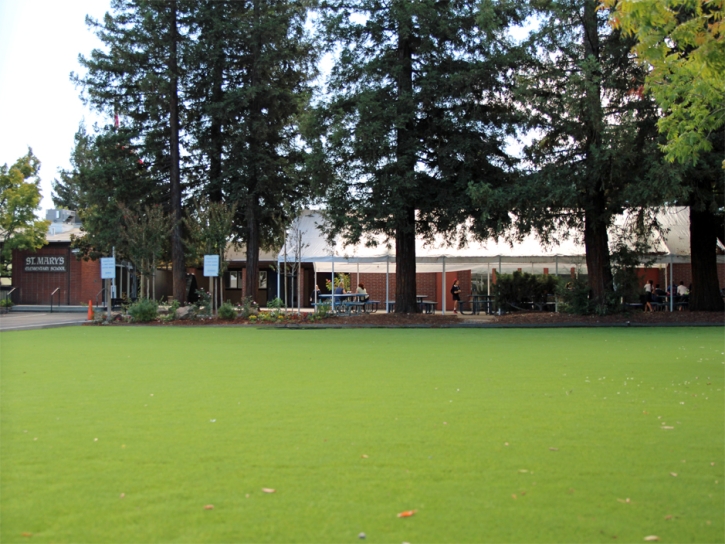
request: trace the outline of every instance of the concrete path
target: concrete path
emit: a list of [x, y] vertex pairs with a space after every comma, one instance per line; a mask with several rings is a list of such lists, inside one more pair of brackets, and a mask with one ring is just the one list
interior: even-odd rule
[[39, 329], [76, 325], [86, 322], [86, 316], [78, 313], [55, 313], [29, 312], [18, 312], [13, 310], [6, 314], [0, 314], [0, 331], [9, 331]]

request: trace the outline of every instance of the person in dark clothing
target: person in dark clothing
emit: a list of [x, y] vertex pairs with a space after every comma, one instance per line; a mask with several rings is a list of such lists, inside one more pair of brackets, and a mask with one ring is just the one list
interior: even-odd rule
[[458, 279], [455, 279], [452, 286], [450, 291], [453, 297], [454, 303], [454, 309], [453, 307], [454, 314], [457, 314], [461, 299], [460, 298], [461, 289], [459, 285]]
[[310, 297], [310, 302], [311, 304], [315, 304], [318, 302], [321, 291], [318, 285], [315, 285], [315, 287]]

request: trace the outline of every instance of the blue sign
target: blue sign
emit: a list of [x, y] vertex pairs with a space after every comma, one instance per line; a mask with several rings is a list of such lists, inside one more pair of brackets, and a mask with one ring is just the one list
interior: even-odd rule
[[101, 279], [115, 279], [116, 270], [115, 257], [109, 257], [107, 258], [101, 258]]
[[220, 260], [219, 255], [204, 255], [204, 277], [217, 277], [219, 274], [219, 262]]

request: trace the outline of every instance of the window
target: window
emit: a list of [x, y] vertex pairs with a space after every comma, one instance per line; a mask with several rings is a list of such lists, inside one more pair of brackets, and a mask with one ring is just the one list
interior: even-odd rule
[[241, 270], [230, 270], [228, 273], [228, 277], [227, 288], [230, 289], [241, 289]]

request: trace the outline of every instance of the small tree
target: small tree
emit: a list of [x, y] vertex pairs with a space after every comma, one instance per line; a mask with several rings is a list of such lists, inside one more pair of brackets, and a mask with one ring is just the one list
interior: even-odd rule
[[38, 172], [40, 167], [40, 161], [33, 155], [32, 150], [28, 148], [28, 153], [19, 159], [10, 167], [6, 164], [0, 167], [0, 245], [2, 249], [0, 255], [0, 275], [9, 275], [8, 266], [11, 260], [13, 249], [28, 250], [36, 250], [46, 244], [45, 234], [50, 223], [44, 220], [38, 220], [34, 212], [39, 209], [41, 197], [40, 193]]
[[[232, 235], [237, 204], [210, 201], [206, 196], [195, 199], [187, 211], [184, 221], [188, 235], [186, 242], [187, 248], [191, 254], [191, 260], [199, 263], [205, 254], [215, 254], [220, 256], [220, 276], [226, 269], [226, 262], [225, 255], [227, 247]], [[223, 302], [223, 283], [214, 299]]]
[[[171, 217], [165, 213], [161, 207], [157, 205], [144, 207], [143, 211], [139, 212], [120, 204], [123, 217], [123, 222], [120, 232], [121, 238], [126, 242], [128, 255], [135, 267], [141, 273], [141, 283], [140, 298], [147, 298], [150, 290], [151, 298], [155, 299], [155, 271], [159, 260], [167, 244], [173, 225]], [[150, 283], [149, 278], [154, 278]], [[148, 288], [151, 282], [151, 289]]]

